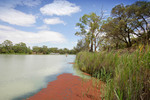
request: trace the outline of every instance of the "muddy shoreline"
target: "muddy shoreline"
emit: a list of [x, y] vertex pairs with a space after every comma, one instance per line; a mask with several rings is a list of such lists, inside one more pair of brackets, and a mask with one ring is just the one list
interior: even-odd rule
[[74, 76], [74, 75], [68, 73], [64, 73], [64, 74], [59, 75], [56, 80], [53, 81], [48, 83], [47, 88], [44, 88], [40, 91], [34, 95], [26, 99], [29, 100], [94, 100], [101, 100], [101, 92], [100, 88], [101, 88], [103, 83], [99, 81], [99, 82], [95, 80], [91, 79], [84, 79], [78, 76]]

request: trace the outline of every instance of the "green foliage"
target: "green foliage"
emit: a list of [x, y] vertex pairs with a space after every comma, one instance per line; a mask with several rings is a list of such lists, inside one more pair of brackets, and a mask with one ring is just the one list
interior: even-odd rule
[[9, 40], [4, 41], [1, 45], [0, 43], [0, 54], [15, 54], [13, 53], [18, 54], [48, 54], [52, 53], [67, 54], [76, 54], [76, 50], [74, 49], [70, 50], [66, 48], [62, 49], [54, 48], [48, 48], [47, 46], [43, 45], [43, 47], [33, 46], [33, 47], [32, 51], [29, 46], [28, 48], [25, 43], [21, 42], [17, 44], [13, 45], [13, 43]]
[[115, 47], [118, 48], [118, 46], [124, 43], [126, 44], [126, 47], [131, 47], [133, 43], [134, 44], [138, 45], [142, 43], [142, 44], [146, 44], [146, 43], [150, 42], [150, 28], [148, 24], [148, 19], [150, 16], [150, 12], [149, 14], [150, 8], [150, 2], [146, 1], [138, 1], [134, 3], [135, 4], [125, 6], [122, 4], [117, 5], [113, 8], [112, 9], [111, 13], [112, 17], [111, 20], [109, 17], [102, 26], [102, 31], [106, 33], [105, 40], [105, 41], [109, 42], [106, 45], [109, 43], [109, 45], [113, 46], [117, 46]]
[[[105, 77], [101, 80], [106, 81], [107, 77], [107, 76], [112, 77], [114, 76], [114, 70], [113, 70], [118, 62], [118, 56], [115, 55], [115, 57], [112, 52], [106, 53], [108, 52], [98, 53], [93, 53], [85, 52], [81, 52], [79, 53], [78, 53], [76, 58], [77, 60], [77, 62], [79, 69], [90, 74], [95, 77], [100, 77], [100, 76]], [[99, 73], [99, 76], [96, 76], [98, 75]]]
[[74, 48], [76, 51], [77, 52], [84, 51], [88, 51], [89, 49], [89, 45], [86, 41], [86, 40], [81, 39], [83, 40], [78, 40], [77, 46]]
[[28, 53], [28, 49], [25, 43], [21, 42], [22, 43], [17, 44], [16, 43], [13, 47], [14, 52], [17, 53]]
[[33, 53], [34, 51], [37, 55], [37, 53], [41, 53], [41, 48], [37, 46], [34, 46], [33, 49]]
[[[124, 48], [128, 48], [136, 45], [137, 46], [141, 44], [147, 45], [145, 44], [150, 43], [150, 28], [149, 24], [150, 10], [150, 2], [148, 1], [136, 1], [136, 2], [130, 5], [126, 5], [122, 4], [116, 5], [111, 11], [111, 18], [110, 16], [107, 20], [103, 20], [103, 14], [102, 12], [101, 16], [97, 16], [95, 13], [87, 14], [83, 15], [80, 19], [80, 22], [76, 24], [80, 29], [80, 31], [75, 33], [75, 35], [82, 36], [83, 39], [78, 43], [76, 48], [80, 48], [79, 47], [81, 48], [77, 50], [83, 51], [84, 50], [83, 47], [85, 48], [86, 46], [86, 50], [93, 52], [94, 51], [99, 47], [99, 50], [105, 49], [116, 48], [114, 49]], [[95, 47], [95, 50], [92, 49]], [[83, 43], [80, 42], [82, 41]]]
[[[80, 42], [79, 40], [79, 44], [77, 45], [78, 47], [76, 48], [80, 47], [78, 46], [82, 44], [80, 43], [84, 41], [83, 45], [84, 44], [86, 46], [80, 46], [82, 47], [79, 49], [83, 50], [85, 49], [91, 52], [96, 51], [96, 49], [98, 45], [97, 38], [98, 40], [98, 35], [100, 32], [100, 27], [102, 23], [103, 15], [99, 16], [94, 13], [89, 13], [91, 14], [85, 14], [81, 17], [79, 21], [81, 21], [75, 25], [80, 28], [80, 31], [75, 33], [75, 35], [80, 36], [84, 37], [83, 38]], [[93, 50], [93, 47], [95, 47], [95, 50]]]
[[13, 48], [13, 43], [9, 40], [5, 40], [2, 44], [0, 48], [1, 48], [0, 51], [3, 53], [14, 53]]
[[93, 53], [85, 52], [81, 52], [77, 54], [76, 60], [76, 64], [79, 69], [90, 74], [92, 76], [99, 78], [103, 81], [106, 82], [105, 97], [106, 100], [149, 100], [150, 90], [150, 47], [147, 45], [145, 48], [142, 46], [139, 47], [139, 49], [132, 53], [127, 52], [122, 54], [120, 51], [116, 52], [117, 51], [107, 52]]

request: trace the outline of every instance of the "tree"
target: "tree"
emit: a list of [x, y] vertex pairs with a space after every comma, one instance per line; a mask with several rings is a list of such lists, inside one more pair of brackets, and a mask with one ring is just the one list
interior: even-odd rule
[[58, 53], [58, 48], [49, 48], [49, 52], [52, 53]]
[[71, 49], [73, 50], [69, 50], [69, 54], [76, 54], [77, 53], [75, 49]]
[[114, 19], [110, 20], [102, 26], [103, 33], [104, 31], [106, 34], [105, 38], [109, 39], [107, 40], [110, 41], [111, 45], [113, 42], [116, 46], [117, 49], [118, 47], [119, 42], [121, 42], [126, 43], [127, 47], [131, 47], [132, 43], [131, 45], [131, 38], [130, 37], [131, 33], [129, 32], [125, 32], [128, 31], [126, 27], [126, 25], [124, 21], [122, 20], [119, 21], [118, 19]]
[[12, 48], [13, 44], [10, 40], [5, 40], [2, 44], [2, 46], [6, 47], [11, 46]]
[[77, 46], [74, 48], [76, 51], [77, 52], [84, 51], [88, 51], [89, 49], [89, 45], [86, 41], [85, 39], [80, 39], [82, 40], [78, 40]]
[[2, 53], [2, 44], [0, 44], [0, 53]]
[[27, 48], [27, 53], [30, 54], [32, 54], [32, 49], [31, 51], [30, 47]]
[[13, 50], [14, 48], [15, 53], [27, 53], [27, 47], [25, 43], [21, 42], [19, 43], [14, 45]]
[[61, 54], [65, 54], [66, 53], [62, 50], [64, 49], [60, 49], [57, 51]]
[[150, 28], [148, 24], [149, 22], [148, 23], [150, 16], [150, 2], [146, 1], [138, 1], [133, 4], [129, 6], [128, 7], [127, 12], [129, 16], [132, 20], [132, 26], [134, 29], [134, 34], [138, 36], [139, 37], [144, 37], [143, 40], [149, 41], [150, 37]]
[[3, 48], [2, 52], [3, 50], [3, 53], [13, 53], [14, 52], [13, 49], [13, 43], [9, 40], [5, 40], [2, 44]]
[[40, 53], [40, 50], [41, 48], [37, 46], [34, 46], [33, 48], [33, 52], [37, 53], [35, 54]]
[[126, 8], [127, 10], [128, 6], [123, 6], [125, 5], [121, 4], [116, 6], [112, 9], [111, 13], [114, 18], [113, 20], [112, 20], [114, 24], [113, 24], [115, 27], [116, 32], [118, 29], [118, 31], [116, 35], [120, 35], [117, 37], [122, 41], [126, 43], [127, 47], [131, 47], [132, 45], [131, 39], [131, 35], [133, 31], [133, 29], [131, 27], [132, 20], [129, 16], [129, 13], [128, 15]]
[[[82, 36], [85, 40], [86, 43], [84, 44], [87, 44], [90, 48], [90, 50], [88, 51], [93, 52], [93, 48], [95, 45], [95, 52], [97, 48], [97, 39], [99, 35], [100, 31], [100, 26], [102, 22], [103, 16], [104, 15], [98, 16], [94, 13], [92, 13], [88, 15], [88, 14], [83, 15], [80, 19], [79, 21], [81, 21], [75, 25], [78, 26], [80, 29], [80, 31], [75, 33], [75, 35]], [[92, 46], [89, 46], [90, 45]]]
[[131, 17], [132, 13], [131, 13], [133, 9], [131, 9], [131, 6], [125, 6], [122, 4], [116, 6], [112, 9], [111, 13], [113, 18], [106, 20], [108, 21], [104, 24], [103, 24], [102, 28], [105, 33], [106, 31], [106, 37], [110, 38], [114, 43], [115, 41], [116, 47], [117, 48], [119, 42], [121, 42], [125, 43], [127, 47], [131, 47], [132, 45], [132, 40], [131, 36], [135, 35], [135, 28], [134, 24], [136, 19], [134, 17], [134, 19]]
[[43, 45], [42, 50], [43, 54], [48, 54], [49, 53], [48, 50], [47, 46]]
[[64, 53], [69, 53], [69, 49], [65, 48], [63, 49]]

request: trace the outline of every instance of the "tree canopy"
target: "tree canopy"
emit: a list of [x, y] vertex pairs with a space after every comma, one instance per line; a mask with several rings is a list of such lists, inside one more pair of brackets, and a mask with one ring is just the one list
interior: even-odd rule
[[[87, 46], [86, 46], [90, 52], [96, 51], [98, 45], [97, 41], [98, 35], [99, 37], [101, 22], [102, 24], [103, 15], [99, 16], [94, 13], [89, 13], [91, 14], [86, 14], [81, 17], [79, 21], [81, 21], [75, 25], [78, 26], [80, 29], [80, 31], [75, 33], [75, 35], [82, 36], [84, 41]], [[93, 48], [93, 47], [95, 47], [94, 51]]]
[[[81, 21], [75, 25], [80, 28], [80, 31], [75, 33], [75, 35], [82, 36], [82, 40], [79, 41], [76, 48], [81, 51], [81, 50], [88, 50], [86, 49], [84, 48], [89, 48], [88, 51], [92, 51], [90, 52], [96, 51], [96, 50], [98, 46], [100, 50], [101, 49], [103, 44], [103, 47], [109, 46], [110, 47], [118, 49], [119, 48], [124, 47], [128, 47], [126, 48], [132, 47], [133, 43], [135, 45], [142, 44], [146, 44], [150, 42], [150, 2], [148, 1], [138, 1], [130, 5], [128, 5], [120, 4], [115, 6], [111, 11], [111, 17], [109, 17], [106, 19], [105, 20], [102, 13], [100, 16], [99, 16], [94, 13], [86, 14], [81, 17], [79, 21]], [[93, 51], [93, 47], [95, 47], [95, 48]], [[80, 50], [79, 48], [80, 46]]]

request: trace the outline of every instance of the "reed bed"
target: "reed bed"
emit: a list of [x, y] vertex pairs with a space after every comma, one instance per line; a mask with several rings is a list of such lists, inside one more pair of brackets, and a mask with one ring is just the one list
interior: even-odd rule
[[81, 52], [77, 54], [75, 67], [76, 66], [77, 67], [84, 72], [85, 72], [91, 75], [92, 76], [97, 78], [106, 83], [104, 93], [105, 94], [104, 99], [107, 100], [149, 100], [150, 96], [150, 48], [149, 46], [143, 47], [144, 46], [139, 46], [139, 49], [138, 49], [131, 53], [130, 52], [126, 52], [122, 53], [121, 51], [113, 51], [109, 52], [105, 51], [96, 53], [85, 52]]

